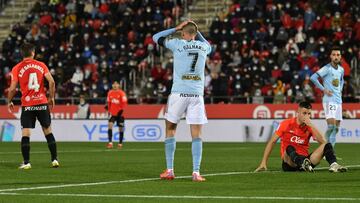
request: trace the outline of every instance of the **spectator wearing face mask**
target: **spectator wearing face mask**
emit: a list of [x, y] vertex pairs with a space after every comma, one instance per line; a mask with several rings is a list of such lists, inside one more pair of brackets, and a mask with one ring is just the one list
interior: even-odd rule
[[85, 95], [81, 94], [79, 98], [79, 102], [77, 110], [77, 118], [80, 119], [89, 119], [90, 117], [90, 107], [88, 103], [87, 103], [85, 99]]

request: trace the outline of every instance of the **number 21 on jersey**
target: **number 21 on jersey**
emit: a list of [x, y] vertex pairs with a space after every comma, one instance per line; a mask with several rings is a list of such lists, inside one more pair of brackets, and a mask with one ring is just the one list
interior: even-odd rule
[[40, 86], [38, 82], [37, 74], [35, 73], [30, 73], [29, 76], [28, 85], [28, 89], [31, 90], [35, 90], [33, 91], [38, 92], [40, 88]]

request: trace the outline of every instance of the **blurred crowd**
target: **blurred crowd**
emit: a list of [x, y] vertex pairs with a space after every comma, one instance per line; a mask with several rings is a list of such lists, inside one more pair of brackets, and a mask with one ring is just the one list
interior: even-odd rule
[[[320, 68], [329, 62], [329, 48], [335, 44], [342, 48], [342, 65], [345, 70], [345, 83], [343, 92], [344, 102], [355, 102], [356, 89], [359, 83], [358, 72], [360, 72], [359, 62], [360, 58], [360, 2], [340, 0], [308, 1], [260, 0], [238, 1], [234, 0], [230, 8], [219, 12], [212, 24], [210, 30], [210, 40], [214, 47], [214, 52], [208, 62], [207, 94], [218, 96], [244, 96], [249, 99], [237, 98], [242, 102], [249, 102], [257, 103], [270, 102], [274, 103], [295, 102], [303, 100], [314, 102], [321, 102], [322, 93], [310, 82], [309, 77]], [[223, 102], [233, 102], [226, 99], [219, 99]]]
[[[70, 98], [77, 97], [81, 94], [93, 99], [105, 97], [113, 81], [120, 81], [122, 87], [127, 93], [131, 103], [164, 103], [171, 89], [172, 79], [172, 60], [170, 52], [156, 46], [151, 37], [156, 32], [175, 26], [184, 12], [184, 5], [190, 5], [192, 1], [176, 0], [40, 0], [35, 4], [24, 23], [14, 25], [11, 34], [3, 44], [0, 56], [0, 98], [5, 97], [7, 87], [10, 81], [9, 72], [13, 66], [21, 60], [19, 48], [24, 41], [36, 43], [37, 51], [36, 58], [46, 63], [56, 81], [58, 98]], [[217, 14], [211, 25], [207, 38], [213, 46], [213, 51], [207, 61], [205, 84], [206, 102], [245, 103], [275, 103], [294, 102], [306, 99], [313, 102], [320, 102], [321, 94], [308, 79], [310, 75], [329, 62], [329, 48], [333, 45], [340, 45], [343, 49], [342, 65], [345, 70], [344, 102], [355, 102], [356, 88], [360, 82], [358, 77], [360, 53], [359, 49], [360, 31], [359, 1], [332, 0], [316, 1], [254, 0], [238, 1], [234, 0], [230, 6]]]
[[[176, 24], [183, 11], [182, 1], [162, 0], [147, 1], [143, 0], [40, 0], [35, 4], [24, 23], [14, 25], [11, 33], [7, 40], [3, 43], [0, 55], [0, 98], [6, 95], [6, 89], [10, 82], [10, 72], [12, 67], [22, 59], [19, 48], [24, 41], [36, 44], [36, 59], [46, 63], [57, 84], [57, 98], [66, 98], [77, 97], [82, 93], [88, 98], [99, 98], [106, 97], [107, 92], [111, 87], [112, 81], [119, 81], [130, 96], [152, 97], [157, 94], [165, 94], [169, 88], [164, 88], [167, 84], [165, 80], [171, 80], [171, 74], [162, 67], [159, 73], [155, 73], [158, 69], [160, 53], [152, 40], [152, 34], [161, 30], [172, 27]], [[149, 84], [147, 79], [150, 75], [154, 75]], [[162, 75], [161, 79], [158, 74]], [[161, 84], [157, 83], [161, 80]]]

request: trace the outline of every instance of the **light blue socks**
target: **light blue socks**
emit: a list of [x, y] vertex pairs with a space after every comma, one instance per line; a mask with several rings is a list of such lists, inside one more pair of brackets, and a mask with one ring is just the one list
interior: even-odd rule
[[176, 146], [176, 142], [174, 137], [170, 137], [165, 139], [165, 151], [166, 159], [167, 169], [174, 169], [174, 157]]
[[331, 143], [331, 144], [333, 148], [335, 147], [336, 139], [336, 135], [338, 131], [338, 127], [334, 125], [330, 125], [332, 124], [328, 125], [328, 128], [325, 135], [326, 135], [326, 137], [329, 143]]
[[192, 140], [192, 148], [193, 166], [193, 172], [198, 172], [200, 171], [200, 167], [202, 156], [202, 142], [201, 138], [196, 138]]

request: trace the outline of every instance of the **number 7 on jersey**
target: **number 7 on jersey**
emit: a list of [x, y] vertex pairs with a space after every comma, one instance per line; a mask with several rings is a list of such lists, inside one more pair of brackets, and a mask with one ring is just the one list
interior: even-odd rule
[[190, 72], [195, 72], [195, 68], [198, 58], [198, 56], [199, 54], [195, 52], [190, 52], [189, 54], [188, 52], [188, 56], [192, 56], [193, 58], [191, 66]]

